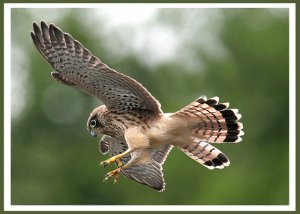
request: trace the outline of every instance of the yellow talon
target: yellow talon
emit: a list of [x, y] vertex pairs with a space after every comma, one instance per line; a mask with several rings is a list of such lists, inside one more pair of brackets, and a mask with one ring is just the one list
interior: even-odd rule
[[114, 179], [114, 183], [116, 183], [119, 176], [119, 174], [121, 170], [121, 168], [118, 168], [110, 172], [108, 172], [105, 176], [105, 177], [103, 181], [105, 181], [114, 176], [115, 178]]
[[[103, 165], [105, 167], [109, 164], [116, 162], [117, 160], [122, 158], [124, 156], [128, 154], [129, 154], [135, 150], [126, 150], [126, 151], [120, 154], [114, 156], [104, 161], [100, 162], [100, 165]], [[118, 161], [117, 164], [119, 165]]]
[[110, 164], [115, 162], [116, 160], [116, 158], [114, 157], [112, 157], [104, 161], [100, 162], [100, 165], [103, 165], [105, 167]]
[[116, 161], [115, 161], [118, 167], [122, 167], [123, 165], [122, 161], [120, 159], [116, 159]]

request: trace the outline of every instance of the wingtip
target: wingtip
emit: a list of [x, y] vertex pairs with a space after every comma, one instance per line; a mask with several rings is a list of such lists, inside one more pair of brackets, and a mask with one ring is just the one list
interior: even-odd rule
[[[57, 38], [61, 40], [65, 39], [64, 38], [64, 34], [62, 30], [58, 27], [56, 25], [52, 24], [51, 27], [52, 25], [52, 29], [56, 37]], [[92, 54], [89, 52], [88, 50], [89, 54]]]
[[41, 31], [39, 25], [35, 22], [33, 22], [33, 28], [34, 32], [36, 35], [41, 34]]
[[202, 165], [205, 166], [207, 169], [212, 170], [216, 168], [212, 166]]
[[164, 191], [166, 187], [166, 183], [164, 182], [162, 187], [157, 189], [155, 189], [159, 192], [163, 192]]
[[33, 27], [38, 27], [39, 26], [37, 22], [35, 21], [32, 22]]
[[51, 23], [49, 25], [49, 32], [53, 31], [54, 25], [55, 24]]
[[34, 40], [35, 38], [35, 33], [32, 31], [30, 31], [31, 38]]
[[36, 47], [41, 54], [43, 55], [43, 52], [42, 54], [40, 50], [41, 46], [40, 42], [39, 42], [36, 34], [32, 31], [31, 30], [30, 34], [33, 42]]
[[42, 21], [41, 22], [41, 28], [44, 34], [47, 32], [48, 28], [48, 26], [46, 22]]
[[56, 26], [52, 23], [49, 24], [49, 29], [53, 28], [54, 27]]
[[47, 23], [43, 20], [41, 20], [40, 24], [41, 22], [41, 26], [47, 26]]
[[49, 26], [49, 30], [51, 28], [53, 30], [60, 30], [59, 27], [57, 27], [54, 23], [50, 23]]

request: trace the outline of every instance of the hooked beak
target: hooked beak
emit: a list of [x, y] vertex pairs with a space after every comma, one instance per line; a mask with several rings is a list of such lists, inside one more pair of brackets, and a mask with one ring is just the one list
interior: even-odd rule
[[90, 133], [93, 137], [97, 137], [97, 133], [94, 131], [90, 131]]

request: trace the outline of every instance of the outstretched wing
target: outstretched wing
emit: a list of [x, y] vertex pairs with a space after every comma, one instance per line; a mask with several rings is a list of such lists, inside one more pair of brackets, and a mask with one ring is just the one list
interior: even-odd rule
[[67, 85], [73, 86], [88, 94], [89, 94], [98, 98], [105, 104], [108, 109], [119, 112], [130, 111], [137, 111], [145, 113], [149, 116], [155, 116], [161, 113], [160, 104], [142, 85], [133, 79], [110, 68], [105, 64], [103, 63], [79, 42], [70, 35], [64, 32], [53, 24], [48, 25], [42, 21], [40, 27], [34, 21], [33, 26], [34, 32], [31, 32], [32, 39], [36, 47], [41, 54], [55, 70], [55, 71], [51, 73], [56, 80]]
[[[150, 151], [151, 161], [147, 163], [141, 163], [137, 162], [129, 166], [125, 169], [121, 170], [122, 174], [129, 178], [134, 180], [137, 182], [148, 186], [159, 191], [163, 191], [165, 187], [165, 183], [163, 177], [162, 166], [165, 160], [172, 148], [172, 145], [163, 145], [161, 148], [152, 150]], [[119, 140], [109, 136], [104, 135], [101, 140], [99, 146], [101, 152], [109, 152], [112, 157], [118, 154], [122, 153], [127, 150], [128, 147], [125, 141]], [[122, 164], [126, 164], [131, 159], [131, 155], [125, 155], [121, 160]], [[107, 148], [104, 151], [103, 148]]]

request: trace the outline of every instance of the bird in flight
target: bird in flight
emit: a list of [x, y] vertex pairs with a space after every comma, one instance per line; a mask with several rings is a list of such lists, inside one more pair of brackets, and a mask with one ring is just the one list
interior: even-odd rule
[[106, 174], [105, 180], [114, 177], [116, 181], [120, 173], [131, 179], [160, 191], [166, 189], [162, 171], [162, 166], [173, 146], [177, 147], [190, 157], [209, 169], [222, 168], [231, 164], [225, 154], [210, 144], [227, 142], [234, 143], [240, 142], [243, 131], [242, 123], [238, 122], [241, 117], [237, 109], [229, 109], [229, 103], [219, 103], [219, 98], [215, 97], [208, 99], [203, 95], [185, 107], [174, 113], [164, 113], [159, 102], [139, 83], [135, 80], [110, 68], [95, 56], [77, 40], [53, 24], [48, 25], [42, 20], [40, 26], [34, 21], [31, 35], [34, 45], [40, 53], [55, 70], [51, 73], [52, 77], [59, 82], [78, 89], [99, 99], [103, 104], [92, 111], [87, 121], [87, 128], [92, 136], [103, 136], [98, 147], [102, 153], [108, 153], [112, 156], [99, 164], [106, 166], [113, 163], [117, 165], [116, 169]]

